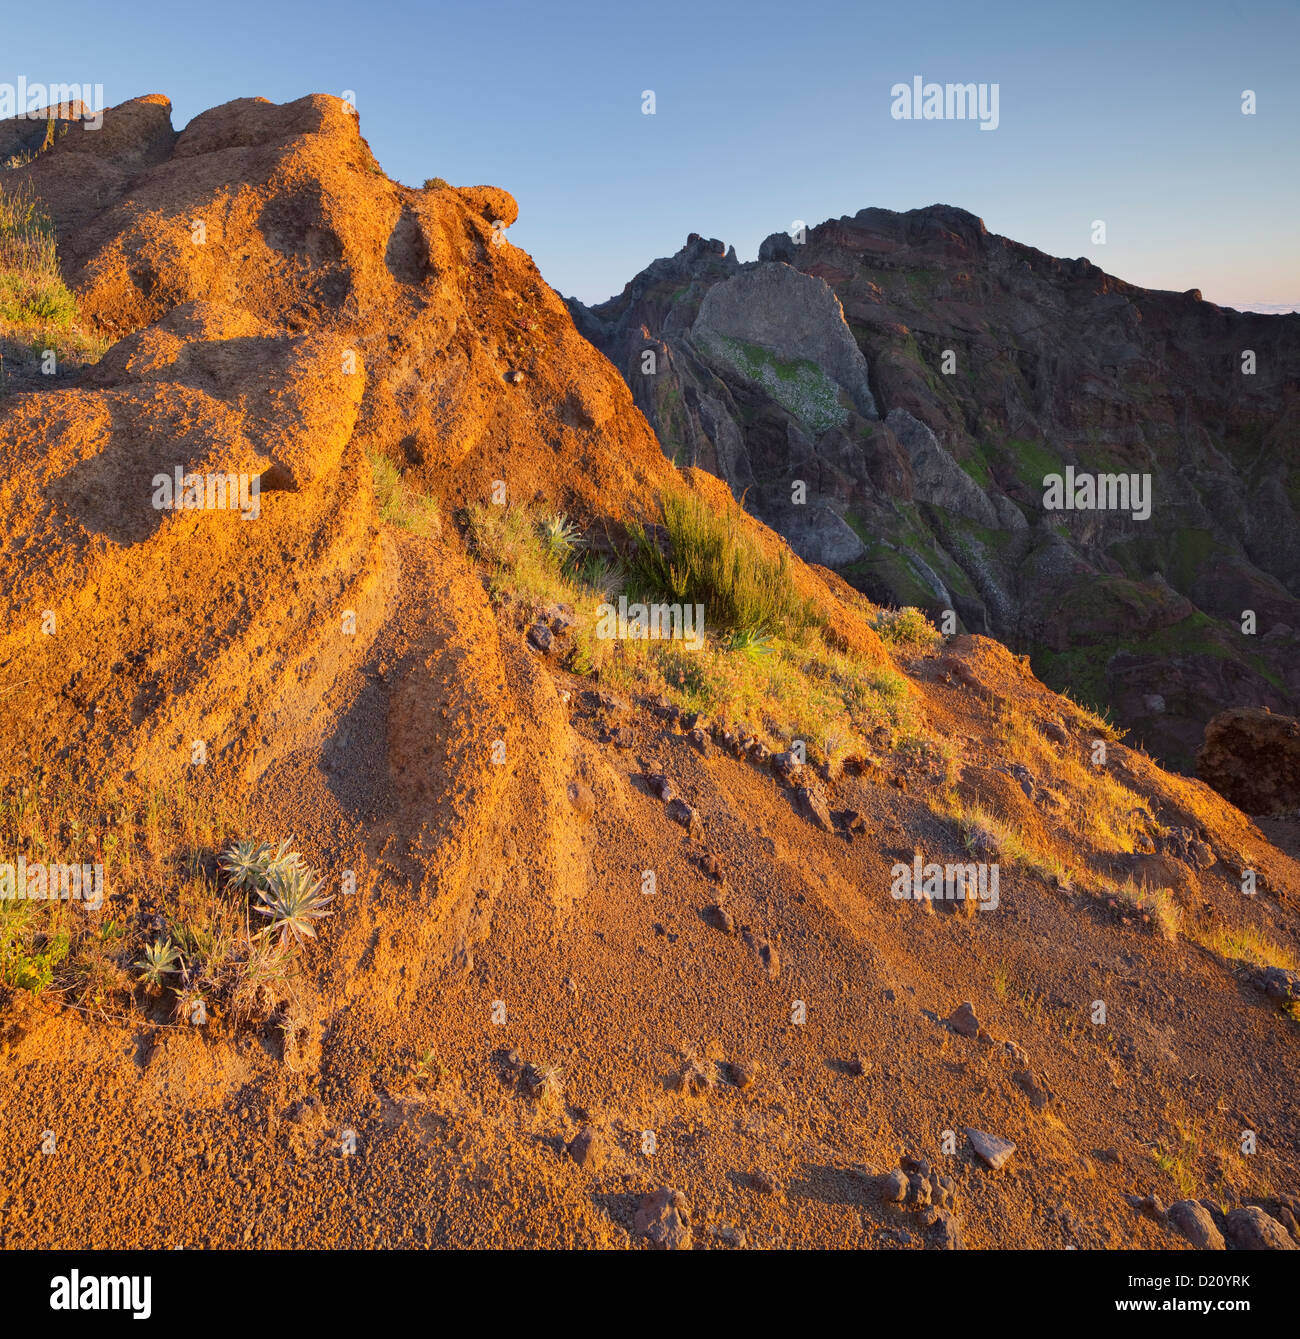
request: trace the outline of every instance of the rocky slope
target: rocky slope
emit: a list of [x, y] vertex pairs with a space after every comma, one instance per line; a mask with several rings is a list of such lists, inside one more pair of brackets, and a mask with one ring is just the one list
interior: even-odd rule
[[[1225, 310], [1188, 294], [1147, 291], [1113, 278], [1086, 259], [1060, 260], [986, 231], [981, 221], [960, 209], [936, 206], [901, 214], [873, 208], [810, 228], [804, 237], [770, 236], [755, 263], [741, 265], [720, 243], [692, 236], [677, 255], [651, 264], [616, 297], [589, 309], [571, 301], [577, 327], [617, 364], [670, 457], [717, 473], [808, 560], [831, 565], [876, 600], [956, 613], [961, 627], [992, 634], [1030, 655], [1046, 682], [1113, 710], [1139, 741], [1182, 770], [1190, 770], [1205, 722], [1223, 707], [1265, 706], [1294, 713], [1300, 693], [1296, 654], [1300, 588], [1299, 476], [1291, 456], [1299, 422], [1300, 316], [1264, 316]], [[1130, 510], [1045, 510], [1043, 478], [1072, 466], [1078, 473], [1150, 475], [1150, 515], [1140, 520]]]
[[[495, 188], [407, 190], [388, 181], [337, 99], [228, 103], [175, 132], [157, 96], [108, 111], [101, 138], [74, 131], [0, 183], [31, 185], [53, 214], [65, 271], [83, 309], [115, 342], [93, 368], [15, 369], [0, 404], [4, 630], [0, 644], [1, 862], [95, 860], [107, 869], [104, 908], [0, 904], [0, 1237], [2, 1246], [969, 1246], [1294, 1248], [1300, 1147], [1295, 1110], [1300, 871], [1278, 826], [1268, 835], [1204, 784], [1167, 773], [1106, 730], [987, 637], [885, 644], [874, 608], [832, 571], [804, 564], [704, 471], [673, 469], [616, 370], [576, 331], [562, 303], [503, 234], [515, 205]], [[871, 705], [886, 688], [905, 735], [878, 713], [872, 751], [814, 768], [737, 732], [725, 697], [711, 720], [617, 690], [546, 647], [565, 641], [566, 610], [539, 608], [548, 636], [529, 638], [461, 524], [503, 479], [510, 498], [568, 512], [603, 553], [687, 495], [785, 570], [831, 649], [807, 671]], [[171, 934], [193, 962], [223, 961], [250, 918], [215, 865], [226, 841], [293, 839], [334, 900], [293, 967], [197, 1014], [139, 978], [145, 945]], [[843, 414], [906, 447], [918, 428], [872, 417], [890, 403], [876, 363], [827, 323], [831, 291], [782, 266], [763, 279], [770, 302], [802, 314], [779, 353], [815, 369], [787, 395], [795, 414]], [[915, 857], [1000, 866], [997, 907], [900, 899], [891, 889]], [[260, 513], [155, 508], [154, 477], [173, 470], [257, 478]], [[440, 523], [419, 534], [381, 519], [373, 474], [387, 463], [438, 504]], [[707, 304], [705, 331], [724, 357], [747, 357], [755, 311], [723, 293]], [[765, 654], [753, 644], [708, 652], [735, 674]]]

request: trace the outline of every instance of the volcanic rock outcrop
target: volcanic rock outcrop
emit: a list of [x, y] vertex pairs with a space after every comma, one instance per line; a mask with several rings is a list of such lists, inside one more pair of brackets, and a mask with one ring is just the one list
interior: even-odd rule
[[1300, 720], [1259, 710], [1231, 710], [1214, 717], [1207, 727], [1204, 742], [1197, 758], [1197, 774], [1246, 813], [1257, 815], [1296, 815], [1300, 810]]

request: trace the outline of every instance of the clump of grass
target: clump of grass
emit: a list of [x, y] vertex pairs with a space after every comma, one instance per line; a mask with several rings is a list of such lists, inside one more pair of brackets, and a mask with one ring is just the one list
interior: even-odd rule
[[1185, 1114], [1173, 1116], [1170, 1131], [1157, 1144], [1152, 1155], [1157, 1165], [1171, 1180], [1184, 1200], [1196, 1197], [1200, 1188], [1200, 1179], [1195, 1168], [1202, 1154], [1205, 1140], [1200, 1124], [1196, 1119]]
[[1248, 925], [1229, 926], [1218, 924], [1198, 924], [1191, 929], [1189, 936], [1193, 941], [1227, 959], [1242, 961], [1257, 967], [1278, 967], [1297, 970], [1297, 962], [1294, 955], [1274, 942], [1264, 933]]
[[60, 330], [69, 328], [76, 315], [76, 299], [64, 283], [59, 269], [52, 220], [38, 200], [26, 186], [11, 190], [0, 187], [0, 323], [23, 330]]
[[995, 993], [999, 999], [1006, 1000], [1011, 982], [1011, 974], [1006, 964], [1002, 961], [993, 972], [992, 982]]
[[662, 546], [641, 526], [632, 527], [633, 551], [630, 560], [629, 584], [643, 599], [703, 605], [707, 624], [717, 630], [747, 634], [762, 633], [793, 637], [807, 629], [814, 619], [808, 605], [795, 593], [788, 556], [784, 551], [777, 560], [768, 559], [732, 512], [718, 513], [693, 493], [669, 493], [662, 502], [668, 545]]
[[1073, 840], [1071, 845], [1092, 847], [1099, 855], [1133, 851], [1137, 834], [1150, 831], [1153, 823], [1149, 802], [1103, 767], [1093, 767], [1072, 751], [1058, 753], [1023, 709], [1007, 701], [996, 705], [993, 732], [1006, 757], [1027, 767], [1037, 780], [1059, 786], [1077, 798], [1057, 820]]
[[422, 537], [437, 535], [441, 530], [440, 508], [436, 500], [418, 492], [409, 486], [396, 466], [380, 452], [373, 450], [368, 455], [371, 467], [375, 497], [381, 520]]
[[[536, 516], [526, 508], [476, 505], [466, 513], [469, 548], [483, 566], [492, 600], [524, 623], [549, 607], [565, 605], [574, 613], [568, 667], [575, 673], [596, 675], [613, 688], [664, 696], [681, 709], [740, 728], [772, 747], [784, 749], [795, 739], [804, 740], [810, 759], [831, 762], [850, 753], [870, 753], [869, 739], [892, 747], [919, 746], [922, 736], [907, 680], [891, 666], [867, 664], [828, 646], [819, 625], [808, 619], [802, 603], [785, 591], [788, 617], [709, 624], [701, 643], [692, 649], [681, 640], [619, 640], [599, 636], [599, 607], [631, 587], [630, 600], [647, 600], [645, 546], [653, 543], [647, 531], [633, 532], [634, 554], [627, 560], [594, 553], [565, 516]], [[766, 559], [735, 533], [731, 559], [720, 556], [728, 541], [725, 523], [703, 520], [691, 506], [681, 513], [669, 506], [683, 550], [696, 552], [709, 546], [703, 539], [694, 548], [682, 537], [693, 526], [718, 540], [715, 565], [741, 577]], [[699, 586], [679, 585], [687, 594], [667, 602], [692, 603]], [[769, 562], [763, 581], [780, 581], [781, 564]], [[736, 599], [751, 611], [763, 602], [752, 594]]]
[[1073, 871], [1061, 861], [1052, 850], [1028, 842], [1020, 830], [977, 803], [964, 801], [950, 791], [940, 796], [936, 808], [957, 826], [961, 841], [966, 850], [977, 859], [988, 862], [1008, 862], [1041, 879], [1068, 885], [1073, 881]]
[[449, 183], [444, 179], [438, 176], [424, 180], [423, 189], [427, 190], [444, 189], [452, 189]]
[[68, 957], [72, 944], [70, 936], [64, 931], [47, 922], [41, 923], [32, 903], [22, 900], [12, 906], [7, 900], [0, 903], [0, 983], [14, 989], [25, 989], [37, 995], [50, 987], [57, 971]]
[[931, 652], [943, 641], [943, 637], [918, 608], [910, 607], [897, 609], [879, 609], [872, 621], [873, 628], [886, 643], [902, 651], [918, 654]]
[[1132, 914], [1149, 918], [1165, 939], [1172, 941], [1176, 939], [1182, 926], [1182, 913], [1169, 890], [1140, 887], [1130, 879], [1109, 891], [1111, 896], [1124, 908]]

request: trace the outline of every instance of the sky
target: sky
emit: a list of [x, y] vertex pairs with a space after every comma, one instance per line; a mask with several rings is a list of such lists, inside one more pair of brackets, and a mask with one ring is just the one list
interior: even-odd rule
[[[679, 250], [690, 231], [725, 240], [747, 261], [767, 234], [874, 206], [903, 210], [943, 202], [977, 213], [989, 229], [1058, 256], [1087, 258], [1120, 278], [1152, 288], [1200, 289], [1207, 300], [1234, 307], [1300, 309], [1300, 78], [1300, 2], [1134, 1], [971, 3], [708, 0], [551, 0], [397, 4], [383, 0], [61, 3], [56, 10], [5, 0], [0, 22], [0, 82], [101, 82], [108, 106], [152, 91], [170, 96], [177, 128], [207, 108], [243, 95], [287, 101], [311, 92], [353, 93], [365, 137], [388, 175], [411, 186], [437, 175], [457, 185], [488, 183], [509, 189], [521, 207], [510, 240], [530, 252], [553, 288], [591, 303], [609, 297], [654, 258]], [[923, 82], [998, 85], [998, 127], [984, 131], [975, 120], [895, 119], [893, 86]], [[1255, 93], [1255, 115], [1242, 114], [1243, 91]], [[1105, 244], [1093, 243], [1095, 221], [1106, 223]]]

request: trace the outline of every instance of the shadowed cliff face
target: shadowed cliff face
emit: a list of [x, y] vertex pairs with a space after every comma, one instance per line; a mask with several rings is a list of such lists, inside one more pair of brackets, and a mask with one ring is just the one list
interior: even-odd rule
[[[1085, 259], [1061, 260], [987, 232], [979, 219], [956, 208], [936, 206], [901, 214], [873, 208], [809, 229], [802, 241], [778, 233], [763, 243], [758, 263], [742, 265], [718, 243], [693, 236], [676, 256], [653, 263], [618, 296], [591, 309], [570, 302], [578, 327], [619, 366], [669, 456], [715, 471], [806, 558], [835, 567], [873, 599], [955, 613], [959, 626], [993, 634], [1028, 653], [1047, 682], [1111, 711], [1140, 741], [1177, 768], [1189, 769], [1206, 720], [1223, 707], [1264, 705], [1294, 713], [1300, 700], [1299, 638], [1300, 476], [1287, 451], [1296, 434], [1300, 316], [1266, 316], [1221, 309], [1189, 294], [1146, 291], [1111, 277]], [[1083, 476], [1120, 476], [1137, 489], [1127, 506], [1049, 509], [1044, 480], [1054, 474], [1079, 489]]]

